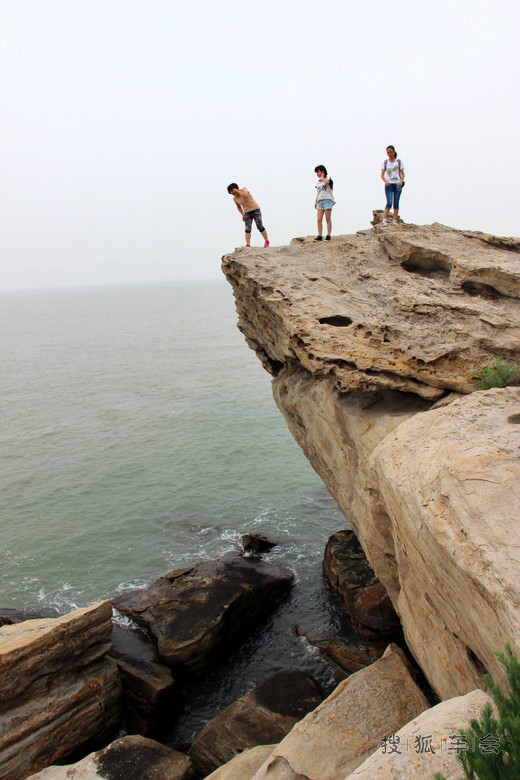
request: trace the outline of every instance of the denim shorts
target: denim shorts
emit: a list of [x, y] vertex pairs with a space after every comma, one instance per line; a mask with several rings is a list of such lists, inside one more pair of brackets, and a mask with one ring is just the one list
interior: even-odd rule
[[317, 208], [320, 210], [332, 209], [333, 203], [332, 199], [322, 199], [317, 202]]

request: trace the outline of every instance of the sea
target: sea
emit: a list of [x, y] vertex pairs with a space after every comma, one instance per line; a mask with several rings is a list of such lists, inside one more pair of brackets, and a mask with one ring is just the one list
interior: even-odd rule
[[171, 284], [7, 292], [0, 294], [1, 364], [0, 389], [0, 606], [63, 613], [150, 583], [168, 571], [239, 549], [241, 535], [249, 532], [267, 535], [279, 544], [266, 558], [289, 567], [295, 573], [295, 587], [286, 602], [211, 674], [191, 685], [186, 697], [186, 707], [172, 733], [176, 742], [190, 742], [205, 722], [276, 670], [294, 668], [312, 673], [327, 691], [333, 683], [332, 672], [307, 637], [324, 638], [347, 628], [322, 584], [321, 567], [327, 537], [347, 524], [345, 519], [291, 436], [272, 396], [269, 377], [239, 331], [231, 287], [223, 280]]

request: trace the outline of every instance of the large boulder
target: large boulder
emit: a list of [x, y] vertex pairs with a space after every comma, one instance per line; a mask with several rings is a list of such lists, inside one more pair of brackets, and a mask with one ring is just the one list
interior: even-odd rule
[[422, 713], [395, 733], [388, 734], [377, 751], [370, 756], [353, 772], [343, 780], [393, 780], [397, 778], [413, 778], [413, 780], [433, 780], [435, 773], [441, 772], [447, 780], [460, 780], [462, 769], [457, 757], [460, 752], [465, 749], [473, 750], [474, 746], [459, 739], [461, 729], [467, 730], [472, 719], [478, 719], [485, 704], [492, 701], [489, 695], [479, 689], [463, 696], [447, 700]]
[[192, 744], [189, 754], [195, 768], [201, 776], [205, 776], [230, 760], [240, 752], [256, 746], [280, 742], [296, 723], [323, 700], [323, 694], [319, 685], [312, 677], [300, 671], [277, 671], [251, 692], [237, 700], [207, 724]]
[[397, 633], [401, 628], [399, 619], [384, 587], [373, 571], [357, 538], [352, 530], [341, 530], [330, 536], [325, 549], [323, 564], [323, 573], [328, 586], [341, 603], [360, 633], [377, 636]]
[[326, 700], [293, 727], [254, 776], [254, 780], [300, 780], [306, 778], [325, 780], [337, 780], [347, 775], [378, 747], [385, 735], [396, 732], [402, 726], [428, 708], [428, 702], [414, 681], [407, 663], [400, 649], [391, 645], [380, 660], [343, 681]]
[[217, 560], [206, 561], [187, 568], [172, 571], [148, 587], [129, 591], [113, 601], [117, 609], [148, 629], [156, 640], [161, 658], [170, 666], [181, 666], [193, 674], [202, 674], [214, 665], [219, 654], [242, 639], [248, 631], [269, 614], [286, 596], [293, 582], [293, 575], [284, 568], [232, 553]]
[[139, 736], [128, 736], [117, 740], [104, 749], [90, 755], [73, 765], [49, 767], [31, 776], [31, 780], [104, 780], [192, 780], [194, 775], [188, 757], [181, 753], [150, 739]]
[[[374, 494], [386, 514], [378, 514], [394, 541], [394, 557], [399, 576], [399, 588], [395, 602], [403, 623], [407, 640], [422, 668], [441, 698], [449, 698], [483, 686], [482, 676], [486, 671], [505, 688], [507, 684], [505, 672], [495, 654], [509, 642], [518, 656], [520, 648], [520, 430], [517, 420], [520, 409], [520, 388], [513, 387], [478, 392], [403, 423], [375, 449], [372, 459]], [[362, 498], [355, 513], [364, 522]], [[364, 506], [368, 515], [373, 506]], [[371, 555], [381, 554], [374, 548]]]
[[112, 613], [110, 602], [101, 602], [90, 607], [79, 609], [61, 617], [30, 620], [0, 627], [0, 780], [16, 780], [65, 757], [82, 745], [108, 737], [118, 724], [121, 714], [121, 685], [116, 663], [107, 657]]

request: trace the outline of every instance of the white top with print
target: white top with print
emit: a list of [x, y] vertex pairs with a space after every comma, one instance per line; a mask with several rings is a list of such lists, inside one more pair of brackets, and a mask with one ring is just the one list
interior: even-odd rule
[[404, 165], [402, 161], [398, 157], [392, 162], [388, 159], [382, 163], [381, 169], [385, 171], [385, 178], [389, 184], [398, 183], [400, 177], [399, 172], [399, 168], [404, 172]]
[[335, 203], [333, 192], [329, 185], [320, 179], [315, 186], [317, 190], [317, 194], [316, 198], [317, 202], [323, 200], [328, 199], [332, 200], [333, 204]]

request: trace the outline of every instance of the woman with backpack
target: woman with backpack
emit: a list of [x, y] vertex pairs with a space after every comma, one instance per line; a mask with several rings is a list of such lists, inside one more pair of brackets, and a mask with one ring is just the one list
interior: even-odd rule
[[318, 234], [314, 240], [317, 241], [322, 241], [323, 216], [325, 215], [327, 230], [326, 240], [331, 240], [331, 213], [335, 200], [333, 194], [333, 180], [327, 175], [327, 170], [324, 165], [318, 165], [314, 170], [318, 177], [318, 182], [315, 186], [317, 191], [315, 202], [315, 207], [317, 210], [317, 222]]
[[385, 184], [386, 204], [384, 211], [382, 224], [386, 227], [389, 210], [393, 207], [393, 224], [396, 225], [398, 221], [398, 211], [400, 198], [404, 184], [405, 173], [403, 164], [401, 160], [397, 158], [396, 151], [393, 145], [389, 145], [386, 149], [387, 157], [381, 167], [381, 178]]

